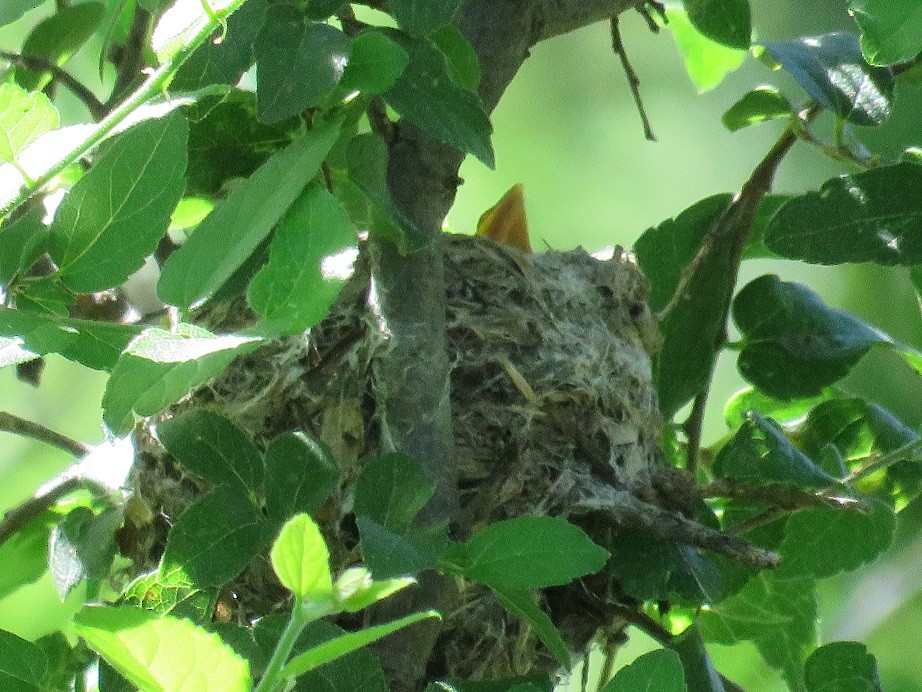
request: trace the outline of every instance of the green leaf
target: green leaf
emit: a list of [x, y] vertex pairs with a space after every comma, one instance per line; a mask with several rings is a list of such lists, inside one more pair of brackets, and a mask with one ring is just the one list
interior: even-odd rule
[[389, 32], [389, 36], [395, 40], [408, 52], [410, 60], [405, 70], [393, 86], [383, 94], [385, 99], [397, 113], [427, 133], [464, 153], [471, 153], [492, 169], [495, 165], [493, 148], [490, 139], [492, 128], [489, 118], [479, 98], [475, 93], [455, 84], [449, 75], [445, 57], [440, 50], [427, 41], [414, 40], [397, 32]]
[[667, 27], [672, 34], [675, 42], [682, 56], [688, 74], [699, 93], [709, 91], [719, 85], [727, 75], [740, 67], [747, 55], [746, 51], [732, 48], [712, 40], [697, 30], [682, 7], [678, 6], [669, 6], [666, 10]]
[[745, 415], [745, 421], [731, 440], [721, 448], [714, 465], [714, 471], [719, 476], [759, 484], [787, 484], [811, 489], [828, 487], [837, 483], [836, 478], [819, 467], [809, 458], [793, 446], [774, 421], [764, 418], [754, 410]]
[[185, 184], [186, 154], [188, 126], [184, 118], [177, 110], [162, 118], [147, 120], [135, 126], [119, 137], [95, 165], [81, 178], [62, 202], [50, 227], [49, 252], [59, 268], [58, 274], [65, 285], [77, 292], [94, 292], [120, 284], [142, 265], [167, 230], [171, 214], [182, 194]]
[[262, 455], [245, 433], [230, 420], [213, 412], [200, 408], [187, 411], [158, 425], [156, 429], [157, 436], [169, 453], [187, 469], [215, 485], [230, 485], [245, 494], [252, 496], [260, 489], [263, 481], [263, 464]]
[[336, 581], [334, 586], [339, 608], [346, 612], [358, 612], [417, 582], [411, 577], [406, 577], [374, 581], [371, 572], [363, 566], [346, 569]]
[[51, 315], [67, 319], [71, 306], [75, 304], [75, 295], [54, 278], [49, 276], [38, 279], [24, 282], [15, 293], [16, 306], [20, 311]]
[[42, 4], [42, 0], [4, 0], [0, 5], [0, 26], [10, 24], [18, 19], [26, 12]]
[[475, 93], [480, 83], [481, 73], [478, 57], [473, 47], [456, 26], [452, 24], [445, 24], [431, 33], [430, 40], [442, 53], [445, 58], [448, 73], [452, 80], [459, 86]]
[[4, 630], [0, 630], [0, 684], [5, 691], [12, 692], [30, 692], [43, 689], [43, 684], [48, 668], [48, 661], [42, 649], [35, 644]]
[[812, 192], [793, 198], [781, 207], [771, 220], [765, 232], [765, 242], [770, 249], [782, 256], [818, 264], [837, 264], [851, 262], [874, 262], [886, 265], [912, 265], [922, 262], [922, 210], [914, 202], [922, 193], [922, 166], [911, 163], [900, 163], [832, 179], [823, 184], [819, 192]]
[[696, 692], [726, 692], [726, 688], [720, 675], [715, 668], [706, 647], [698, 626], [693, 624], [673, 639], [670, 645], [671, 650], [677, 654], [681, 663], [687, 688]]
[[386, 453], [367, 460], [355, 486], [354, 511], [357, 517], [366, 516], [383, 527], [398, 533], [407, 532], [416, 516], [433, 494], [434, 484], [420, 464], [407, 456], [396, 453]]
[[698, 31], [712, 40], [729, 47], [748, 51], [752, 34], [751, 12], [748, 0], [684, 0], [684, 6], [692, 23]]
[[242, 692], [250, 690], [252, 684], [248, 664], [221, 641], [219, 637], [188, 621], [167, 615], [159, 617], [150, 612], [131, 607], [87, 606], [75, 616], [74, 625], [77, 633], [127, 680], [140, 689], [167, 690], [178, 692]]
[[225, 32], [220, 42], [209, 41], [200, 47], [182, 64], [170, 85], [172, 91], [193, 91], [214, 84], [223, 84], [234, 85], [256, 60], [255, 47], [260, 30], [263, 25], [269, 0], [247, 0], [242, 7], [228, 18]]
[[54, 524], [61, 518], [55, 513], [48, 511], [27, 523], [0, 545], [0, 563], [6, 567], [0, 571], [0, 598], [4, 598], [22, 586], [34, 582], [44, 574], [48, 567], [48, 546], [50, 533]]
[[19, 154], [43, 134], [58, 127], [59, 123], [58, 113], [47, 96], [42, 93], [30, 93], [10, 82], [0, 83], [0, 161], [15, 163]]
[[841, 118], [859, 125], [873, 126], [882, 124], [891, 114], [894, 77], [891, 69], [871, 66], [863, 60], [857, 36], [849, 33], [839, 32], [819, 36], [805, 37], [790, 41], [770, 41], [762, 44], [765, 50], [820, 104]]
[[403, 29], [409, 33], [424, 36], [443, 25], [451, 23], [463, 0], [391, 0], [389, 6], [393, 15]]
[[156, 571], [139, 576], [126, 587], [121, 596], [122, 602], [162, 615], [170, 613], [178, 617], [187, 617], [195, 622], [204, 623], [210, 620], [218, 592], [213, 589], [205, 590], [198, 588], [182, 570], [175, 569], [169, 572]]
[[764, 571], [753, 577], [739, 593], [701, 613], [698, 621], [707, 640], [729, 645], [745, 639], [754, 642], [769, 665], [782, 670], [789, 679], [799, 677], [805, 655], [816, 639], [817, 607], [813, 579], [806, 577], [791, 577]]
[[42, 205], [35, 205], [14, 221], [8, 222], [0, 231], [0, 284], [8, 285], [19, 275], [26, 273], [34, 264], [44, 251], [48, 230], [42, 221], [44, 210]]
[[770, 120], [788, 118], [792, 117], [795, 113], [793, 107], [788, 100], [777, 88], [770, 86], [762, 86], [749, 92], [727, 110], [723, 116], [722, 121], [727, 129], [733, 132], [752, 125]]
[[274, 570], [283, 586], [292, 591], [296, 598], [309, 604], [311, 611], [321, 613], [312, 619], [334, 611], [335, 595], [329, 563], [330, 555], [324, 539], [316, 523], [306, 514], [297, 514], [286, 522], [272, 547], [270, 555]]
[[249, 178], [236, 187], [197, 228], [184, 245], [174, 252], [165, 263], [158, 285], [158, 295], [165, 303], [187, 308], [209, 297], [240, 267], [265, 238], [312, 178], [319, 172], [322, 161], [338, 137], [339, 123], [329, 123], [315, 128], [286, 148], [276, 153]]
[[362, 557], [376, 579], [387, 579], [417, 574], [436, 565], [440, 551], [435, 549], [431, 537], [420, 532], [414, 532], [403, 534], [390, 530], [365, 516], [357, 516], [357, 525], [360, 533]]
[[347, 145], [345, 153], [351, 181], [371, 203], [369, 210], [370, 230], [377, 235], [388, 239], [403, 253], [424, 247], [430, 240], [429, 236], [404, 215], [391, 200], [387, 185], [388, 148], [381, 136], [368, 133], [356, 136]]
[[892, 509], [881, 501], [873, 501], [869, 515], [862, 512], [825, 509], [804, 509], [790, 516], [785, 524], [785, 535], [778, 549], [782, 557], [779, 573], [792, 576], [810, 576], [822, 578], [853, 570], [878, 558], [891, 544], [896, 526], [896, 518]]
[[[724, 315], [733, 284], [732, 252], [729, 247], [720, 246], [715, 248], [701, 264], [687, 288], [686, 296], [659, 325], [665, 342], [654, 360], [654, 377], [659, 396], [659, 403], [664, 419], [670, 420], [680, 408], [698, 394], [710, 379], [717, 352], [724, 340]], [[730, 194], [721, 194], [703, 199], [676, 216], [645, 232], [635, 244], [636, 259], [650, 282], [650, 304], [653, 311], [660, 311], [667, 305], [680, 283], [683, 267], [692, 261], [703, 239], [731, 201]]]
[[351, 275], [354, 262], [358, 255], [358, 238], [355, 227], [337, 199], [320, 184], [311, 182], [294, 202], [279, 223], [270, 247], [269, 262], [249, 283], [248, 302], [263, 318], [255, 329], [270, 335], [297, 334], [318, 323], [326, 316], [341, 287]]
[[11, 364], [6, 358], [15, 354], [17, 342], [20, 350], [27, 354], [26, 360], [50, 353], [58, 353], [67, 358], [93, 369], [108, 370], [114, 366], [121, 352], [138, 332], [138, 327], [87, 320], [62, 318], [57, 316], [17, 310], [0, 308], [0, 341], [5, 337], [11, 342], [7, 347], [7, 351], [0, 350], [0, 366]]
[[441, 618], [440, 614], [432, 609], [410, 615], [384, 624], [367, 627], [355, 632], [349, 632], [310, 649], [295, 657], [286, 664], [282, 671], [285, 676], [299, 676], [328, 662], [339, 658], [381, 639], [398, 630], [429, 618]]
[[307, 0], [305, 6], [305, 12], [308, 17], [319, 20], [325, 19], [329, 17], [343, 5], [342, 0]]
[[[78, 49], [85, 43], [101, 24], [105, 13], [104, 4], [97, 2], [87, 2], [79, 4], [59, 7], [55, 14], [39, 22], [27, 37], [21, 50], [21, 54], [43, 58], [56, 66], [63, 66]], [[30, 91], [40, 91], [51, 81], [52, 75], [48, 72], [38, 72], [18, 67], [15, 74], [17, 84]]]
[[321, 442], [303, 433], [285, 433], [272, 440], [265, 452], [265, 509], [269, 519], [282, 522], [297, 513], [315, 513], [336, 489], [339, 478], [339, 470], [325, 445]]
[[738, 357], [738, 368], [745, 378], [769, 395], [783, 399], [816, 396], [827, 386], [844, 376], [873, 345], [891, 345], [913, 368], [920, 369], [918, 354], [905, 346], [896, 344], [885, 334], [871, 327], [853, 315], [827, 306], [815, 292], [800, 284], [784, 282], [774, 275], [764, 275], [754, 280], [740, 291], [733, 303], [734, 320], [744, 338], [744, 346]]
[[842, 641], [827, 644], [815, 650], [806, 661], [804, 675], [807, 692], [882, 692], [882, 687], [879, 679], [876, 658], [868, 653], [865, 645], [858, 642]]
[[494, 592], [501, 605], [510, 612], [526, 622], [566, 671], [572, 666], [572, 658], [568, 647], [561, 634], [547, 614], [540, 607], [537, 601], [526, 589], [494, 588]]
[[610, 556], [608, 551], [592, 542], [581, 529], [562, 518], [541, 516], [524, 516], [489, 524], [464, 544], [452, 548], [446, 556], [445, 567], [471, 580], [494, 587], [518, 589], [541, 588], [565, 584], [579, 577], [597, 572], [604, 567]]
[[882, 65], [912, 61], [922, 49], [922, 5], [916, 0], [849, 0], [849, 11], [861, 29], [861, 47], [863, 55], [871, 64]]
[[359, 91], [367, 95], [376, 95], [382, 93], [391, 87], [401, 75], [409, 62], [409, 55], [402, 47], [379, 31], [367, 28], [352, 38], [349, 61], [340, 81], [340, 87], [347, 92]]
[[98, 514], [85, 507], [77, 507], [68, 514], [52, 533], [49, 544], [49, 566], [52, 579], [62, 602], [71, 591], [85, 579], [99, 581], [107, 577], [116, 554], [115, 533], [123, 524], [124, 515], [120, 509], [109, 508]]
[[221, 486], [208, 493], [187, 508], [176, 520], [168, 535], [160, 570], [162, 575], [169, 575], [178, 570], [185, 574], [197, 588], [220, 587], [238, 575], [263, 549], [272, 538], [260, 513], [247, 496], [234, 487]]
[[340, 30], [323, 23], [304, 23], [303, 16], [293, 7], [278, 4], [270, 9], [257, 43], [257, 98], [259, 119], [263, 122], [272, 123], [301, 113], [308, 108], [317, 106], [338, 83], [349, 59], [350, 39]]
[[687, 690], [683, 668], [678, 655], [673, 651], [666, 649], [661, 649], [650, 652], [639, 657], [633, 662], [620, 670], [605, 686], [601, 688], [600, 692], [633, 692], [637, 690], [655, 690], [659, 692], [683, 692]]
[[104, 421], [116, 433], [128, 432], [133, 425], [133, 415], [150, 416], [160, 411], [224, 368], [237, 357], [253, 350], [261, 343], [261, 338], [232, 335], [216, 336], [203, 329], [189, 325], [181, 325], [174, 333], [157, 328], [149, 328], [136, 337], [126, 348], [113, 369], [103, 397]]
[[727, 426], [731, 431], [735, 431], [743, 425], [747, 419], [747, 414], [750, 410], [754, 410], [764, 417], [773, 419], [782, 426], [803, 418], [815, 406], [833, 395], [831, 392], [824, 392], [820, 396], [790, 400], [777, 399], [769, 396], [759, 390], [752, 387], [746, 387], [733, 395], [727, 402], [724, 408], [724, 418]]

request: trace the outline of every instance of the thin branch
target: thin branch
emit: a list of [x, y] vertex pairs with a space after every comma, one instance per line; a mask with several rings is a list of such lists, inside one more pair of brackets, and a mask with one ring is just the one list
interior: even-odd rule
[[772, 485], [765, 486], [749, 485], [729, 479], [723, 479], [698, 487], [698, 491], [700, 499], [711, 498], [736, 498], [754, 500], [769, 504], [778, 509], [793, 511], [809, 507], [817, 507], [861, 512], [867, 510], [866, 506], [858, 500], [848, 497], [812, 493], [795, 487]]
[[674, 641], [674, 635], [646, 613], [619, 603], [606, 603], [606, 609], [641, 630], [646, 634], [664, 646], [668, 646]]
[[922, 439], [916, 439], [886, 454], [873, 457], [860, 466], [851, 471], [842, 481], [845, 485], [854, 483], [870, 474], [889, 467], [895, 464], [905, 460], [911, 455], [922, 449]]
[[618, 15], [611, 17], [610, 22], [612, 49], [619, 57], [628, 80], [629, 86], [642, 122], [645, 138], [650, 141], [657, 141], [644, 106], [640, 91], [640, 80], [630, 61], [620, 32]]
[[35, 496], [6, 512], [0, 524], [0, 546], [31, 521], [39, 516], [63, 497], [85, 486], [85, 482], [81, 478], [69, 477], [64, 477], [60, 483], [54, 485], [43, 493]]
[[695, 478], [697, 471], [706, 404], [710, 390], [710, 379], [703, 390], [694, 398], [692, 410], [683, 425], [683, 429], [687, 438], [686, 469], [691, 476]]
[[94, 95], [90, 89], [64, 69], [44, 57], [19, 54], [14, 52], [0, 50], [0, 58], [16, 66], [37, 72], [49, 72], [54, 79], [69, 89], [87, 108], [94, 119], [99, 121], [107, 114], [106, 106]]
[[91, 451], [91, 447], [73, 439], [49, 429], [39, 424], [19, 417], [7, 412], [0, 411], [0, 431], [8, 432], [38, 440], [63, 450], [78, 457], [82, 457]]

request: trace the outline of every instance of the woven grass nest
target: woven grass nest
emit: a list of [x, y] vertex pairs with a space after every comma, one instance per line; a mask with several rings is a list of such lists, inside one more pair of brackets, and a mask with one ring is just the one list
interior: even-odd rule
[[[660, 421], [649, 358], [657, 342], [655, 322], [648, 309], [646, 279], [629, 256], [617, 249], [610, 259], [597, 259], [581, 249], [528, 255], [486, 239], [444, 235], [448, 337], [451, 362], [452, 414], [461, 492], [461, 524], [475, 531], [489, 522], [524, 515], [562, 516], [582, 526], [596, 542], [606, 545], [614, 528], [605, 516], [612, 487], [642, 492], [660, 461]], [[352, 488], [364, 457], [379, 450], [379, 426], [374, 414], [374, 386], [370, 364], [377, 349], [388, 347], [368, 311], [369, 273], [363, 253], [327, 319], [306, 336], [279, 339], [240, 359], [179, 406], [204, 406], [233, 419], [260, 442], [290, 430], [305, 430], [326, 442], [341, 468], [341, 486], [329, 512], [318, 518], [330, 543], [334, 573], [360, 560], [358, 537], [350, 514]], [[526, 624], [503, 610], [488, 589], [462, 584], [461, 606], [448, 614], [436, 653], [449, 676], [468, 679], [499, 678], [558, 667]], [[573, 651], [582, 650], [597, 629], [611, 624], [592, 601], [603, 602], [611, 585], [584, 581], [539, 594]], [[143, 455], [134, 479], [137, 493], [154, 512], [174, 517], [201, 489], [193, 480], [181, 476], [152, 437], [141, 434]], [[279, 593], [264, 570], [243, 575], [233, 587], [240, 619], [261, 615], [279, 603]], [[238, 329], [250, 318], [239, 305], [208, 317], [211, 328]]]

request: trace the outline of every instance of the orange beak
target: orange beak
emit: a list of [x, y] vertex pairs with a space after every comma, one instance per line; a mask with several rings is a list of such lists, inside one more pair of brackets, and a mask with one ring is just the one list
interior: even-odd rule
[[523, 186], [520, 182], [508, 190], [498, 203], [483, 213], [478, 222], [476, 235], [489, 238], [496, 242], [514, 247], [526, 253], [532, 253], [525, 209], [523, 191]]

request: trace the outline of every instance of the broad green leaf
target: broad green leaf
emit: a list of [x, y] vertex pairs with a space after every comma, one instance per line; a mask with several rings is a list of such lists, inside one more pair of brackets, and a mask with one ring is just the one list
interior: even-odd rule
[[266, 546], [272, 537], [260, 512], [245, 494], [233, 487], [221, 486], [208, 493], [187, 508], [175, 521], [168, 535], [160, 570], [162, 575], [171, 575], [176, 569], [185, 574], [197, 588], [220, 587], [238, 575]]
[[358, 517], [365, 516], [392, 531], [403, 534], [409, 530], [413, 520], [434, 492], [434, 484], [417, 461], [397, 453], [386, 453], [367, 460], [356, 484], [353, 510]]
[[375, 234], [385, 238], [396, 245], [401, 252], [406, 253], [425, 246], [430, 240], [429, 236], [405, 216], [391, 200], [386, 181], [387, 177], [388, 153], [387, 146], [381, 137], [374, 134], [368, 133], [355, 136], [346, 147], [345, 157], [348, 165], [350, 179], [368, 200], [369, 229]]
[[343, 5], [342, 0], [307, 0], [304, 8], [307, 16], [318, 20], [322, 20], [329, 17]]
[[701, 613], [699, 623], [706, 640], [727, 644], [745, 640], [753, 641], [769, 665], [785, 672], [786, 677], [799, 677], [805, 655], [816, 639], [817, 606], [813, 579], [808, 577], [789, 577], [764, 570], [753, 577], [739, 593]]
[[227, 20], [227, 26], [221, 41], [209, 41], [197, 49], [182, 65], [170, 85], [172, 91], [193, 91], [214, 84], [223, 84], [234, 85], [256, 60], [255, 47], [260, 30], [264, 22], [268, 0], [247, 0], [240, 9]]
[[0, 599], [4, 598], [18, 589], [39, 579], [48, 568], [48, 545], [50, 533], [54, 525], [60, 518], [56, 513], [48, 511], [27, 523], [0, 545], [0, 563], [6, 567], [0, 571]]
[[783, 558], [778, 573], [791, 576], [810, 576], [822, 578], [853, 570], [878, 558], [890, 546], [896, 526], [896, 518], [892, 509], [880, 501], [873, 501], [869, 515], [858, 511], [847, 511], [828, 509], [804, 509], [790, 516], [785, 525], [785, 535], [778, 549]]
[[110, 508], [98, 514], [85, 507], [77, 507], [70, 512], [52, 532], [49, 544], [49, 568], [53, 582], [62, 600], [79, 584], [85, 579], [100, 581], [107, 577], [117, 550], [114, 537], [115, 533], [123, 525], [124, 515], [120, 509]]
[[298, 133], [299, 119], [294, 118], [271, 125], [260, 123], [256, 117], [256, 94], [235, 89], [225, 96], [204, 98], [186, 108], [186, 114], [190, 121], [188, 179], [186, 194], [197, 194], [213, 198], [220, 195], [223, 188], [235, 178], [246, 178], [267, 160], [273, 152], [287, 146]]
[[384, 624], [366, 627], [355, 632], [349, 632], [317, 646], [295, 657], [286, 664], [282, 671], [285, 676], [298, 676], [377, 641], [401, 629], [426, 619], [435, 618], [442, 619], [438, 611], [430, 610], [413, 614]]
[[43, 689], [44, 679], [48, 670], [48, 661], [45, 654], [39, 646], [5, 630], [0, 630], [0, 684], [5, 692], [30, 692]]
[[683, 692], [687, 690], [682, 664], [677, 654], [673, 651], [666, 649], [661, 649], [650, 652], [639, 657], [633, 662], [620, 670], [605, 686], [601, 688], [600, 692], [634, 692], [638, 690], [656, 690], [656, 692]]
[[133, 416], [151, 416], [174, 402], [224, 368], [238, 356], [253, 350], [262, 342], [258, 337], [231, 335], [217, 336], [191, 325], [182, 325], [177, 331], [171, 332], [157, 328], [149, 328], [136, 337], [126, 348], [113, 368], [103, 399], [104, 421], [115, 433], [128, 432], [133, 424]]
[[[682, 406], [696, 396], [709, 381], [716, 355], [724, 340], [724, 316], [733, 283], [731, 265], [733, 260], [731, 248], [718, 246], [709, 255], [687, 287], [686, 296], [659, 326], [665, 342], [654, 360], [654, 376], [664, 419], [670, 420]], [[683, 269], [694, 257], [702, 240], [732, 200], [730, 194], [720, 194], [701, 200], [675, 217], [647, 230], [634, 245], [637, 260], [651, 284], [650, 303], [654, 311], [663, 310], [679, 285]]]
[[431, 136], [444, 142], [464, 153], [471, 153], [490, 168], [494, 168], [494, 154], [490, 138], [492, 127], [480, 99], [475, 93], [455, 84], [449, 75], [445, 57], [435, 46], [425, 41], [411, 39], [397, 32], [390, 32], [389, 36], [395, 40], [408, 52], [410, 60], [405, 70], [392, 87], [384, 93], [384, 98], [395, 111]]
[[4, 26], [13, 22], [20, 18], [26, 12], [42, 4], [42, 0], [4, 0], [0, 5], [0, 26]]
[[793, 446], [774, 421], [765, 418], [755, 411], [750, 411], [744, 416], [745, 421], [730, 441], [720, 449], [714, 464], [714, 471], [719, 476], [757, 484], [787, 484], [805, 488], [823, 488], [836, 484], [836, 478], [819, 467], [809, 458]]
[[[45, 314], [0, 308], [0, 339], [5, 338], [19, 344], [20, 349], [32, 353], [32, 358], [50, 353], [58, 353], [67, 358], [93, 369], [108, 370], [114, 366], [124, 348], [138, 334], [138, 327], [78, 319], [69, 319]], [[14, 354], [16, 347], [10, 342], [7, 352], [0, 350], [0, 366], [10, 364], [4, 357]]]
[[452, 24], [445, 24], [431, 33], [430, 40], [442, 53], [445, 57], [448, 74], [456, 84], [470, 91], [475, 92], [480, 84], [481, 72], [478, 57], [473, 47], [456, 26]]
[[46, 276], [37, 280], [25, 282], [14, 292], [17, 310], [45, 315], [51, 315], [67, 319], [71, 308], [76, 302], [76, 296], [52, 276]]
[[391, 87], [403, 72], [409, 61], [409, 55], [402, 47], [379, 31], [372, 29], [365, 29], [352, 39], [349, 59], [340, 81], [340, 87], [346, 91], [359, 91], [367, 95], [374, 95], [382, 93]]
[[859, 125], [873, 126], [881, 124], [890, 116], [895, 77], [890, 69], [868, 65], [862, 57], [857, 36], [842, 31], [813, 37], [804, 37], [789, 41], [772, 41], [763, 43], [764, 50], [793, 77], [804, 90], [820, 104], [842, 118]]
[[200, 476], [214, 485], [229, 485], [246, 494], [253, 496], [261, 488], [263, 480], [263, 464], [262, 455], [245, 433], [230, 420], [205, 409], [198, 408], [187, 411], [160, 424], [156, 428], [157, 436], [169, 453], [182, 464], [184, 468]]
[[827, 386], [844, 376], [873, 345], [889, 345], [918, 371], [920, 367], [919, 354], [906, 346], [894, 343], [889, 336], [871, 327], [853, 315], [828, 307], [812, 290], [800, 284], [784, 282], [774, 275], [764, 275], [754, 280], [740, 291], [733, 303], [733, 317], [744, 339], [744, 346], [738, 357], [738, 368], [745, 378], [769, 395], [783, 399], [816, 396]]
[[162, 616], [132, 607], [86, 606], [74, 619], [75, 630], [85, 641], [122, 675], [138, 688], [149, 690], [169, 690], [173, 692], [245, 692], [250, 690], [252, 683], [248, 664], [221, 641], [217, 634], [211, 633], [187, 620], [166, 615]]
[[328, 123], [315, 128], [286, 148], [276, 153], [246, 180], [237, 186], [198, 227], [182, 247], [175, 251], [165, 263], [158, 285], [158, 295], [165, 303], [187, 308], [207, 298], [224, 284], [261, 243], [311, 179], [319, 172], [322, 161], [338, 137], [339, 123]]
[[170, 613], [178, 617], [187, 617], [195, 622], [204, 623], [211, 618], [214, 605], [218, 595], [215, 589], [204, 590], [197, 587], [181, 569], [175, 569], [169, 572], [156, 571], [139, 576], [126, 587], [121, 596], [123, 602], [161, 615]]
[[375, 578], [380, 580], [417, 574], [436, 565], [442, 545], [433, 545], [432, 537], [420, 532], [398, 533], [384, 527], [365, 516], [357, 516], [357, 524], [360, 535], [363, 559]]
[[874, 262], [886, 265], [912, 265], [922, 262], [922, 211], [915, 202], [922, 194], [922, 164], [900, 163], [832, 179], [823, 184], [819, 192], [811, 192], [792, 198], [772, 217], [765, 234], [765, 242], [770, 249], [784, 257], [820, 264], [837, 264], [849, 262]]
[[41, 205], [35, 205], [17, 219], [4, 225], [0, 230], [0, 284], [9, 285], [14, 278], [28, 271], [34, 264], [44, 251], [48, 228], [42, 222], [44, 210]]
[[597, 572], [604, 567], [610, 556], [608, 551], [592, 542], [581, 529], [562, 518], [541, 516], [524, 516], [490, 524], [465, 543], [452, 548], [446, 556], [446, 567], [473, 581], [501, 588], [523, 589], [540, 588], [565, 584], [579, 577]]
[[749, 92], [727, 110], [722, 117], [722, 121], [729, 131], [736, 131], [745, 127], [770, 120], [788, 118], [792, 117], [795, 113], [793, 107], [788, 100], [777, 88], [770, 86], [762, 86]]
[[[57, 66], [63, 66], [77, 50], [85, 43], [101, 24], [105, 11], [104, 4], [97, 2], [86, 2], [79, 4], [59, 7], [56, 13], [38, 23], [25, 40], [21, 51], [24, 55], [40, 57]], [[52, 75], [47, 72], [38, 72], [18, 67], [15, 74], [17, 84], [30, 91], [40, 91], [51, 81]]]
[[690, 20], [698, 31], [712, 40], [729, 47], [747, 51], [750, 45], [752, 29], [749, 0], [684, 0], [684, 6]]
[[0, 161], [15, 163], [20, 153], [43, 134], [58, 127], [59, 123], [58, 113], [48, 98], [42, 93], [30, 93], [10, 82], [0, 83]]
[[342, 31], [323, 23], [304, 23], [303, 15], [289, 6], [281, 5], [271, 8], [257, 41], [257, 97], [259, 118], [261, 122], [272, 123], [296, 115], [311, 107], [317, 106], [338, 83], [349, 59], [350, 40]]
[[[34, 644], [42, 650], [49, 664], [44, 680], [44, 690], [70, 690], [73, 682], [85, 673], [87, 664], [87, 653], [78, 643], [72, 646], [65, 635], [60, 632], [54, 632], [35, 640]], [[5, 684], [4, 689], [10, 689]]]
[[50, 227], [49, 251], [59, 269], [58, 274], [65, 285], [77, 292], [94, 292], [120, 284], [142, 265], [167, 230], [171, 214], [182, 194], [185, 184], [186, 154], [188, 126], [183, 116], [176, 111], [162, 118], [144, 121], [120, 136], [87, 174], [81, 178], [62, 202]]
[[827, 644], [815, 650], [805, 662], [804, 679], [808, 692], [882, 692], [883, 688], [879, 679], [876, 658], [869, 654], [865, 645], [859, 642], [841, 641]]
[[719, 85], [728, 74], [736, 70], [746, 58], [746, 51], [732, 48], [712, 40], [698, 31], [693, 25], [684, 9], [678, 6], [670, 6], [666, 8], [667, 27], [672, 34], [678, 48], [683, 57], [686, 70], [699, 93], [709, 91]]
[[329, 451], [323, 443], [303, 433], [285, 433], [273, 439], [267, 447], [265, 455], [265, 509], [269, 519], [281, 522], [298, 513], [312, 513], [318, 510], [331, 494], [336, 490], [339, 478], [339, 471]]
[[547, 614], [542, 610], [532, 594], [523, 589], [514, 589], [494, 588], [494, 592], [501, 605], [511, 613], [525, 621], [534, 631], [542, 642], [555, 657], [562, 667], [567, 670], [572, 666], [572, 658], [569, 649], [561, 634]]
[[362, 566], [346, 569], [337, 579], [334, 586], [339, 608], [347, 612], [358, 612], [417, 582], [411, 577], [406, 577], [374, 581], [371, 572]]
[[783, 204], [792, 199], [793, 195], [777, 194], [768, 194], [763, 196], [754, 220], [752, 230], [744, 248], [743, 255], [743, 260], [762, 258], [776, 258], [779, 256], [765, 246], [764, 239], [765, 232], [774, 215]]
[[[843, 467], [840, 473], [855, 470], [874, 458], [896, 453], [920, 440], [919, 434], [902, 423], [891, 414], [877, 405], [855, 398], [838, 398], [816, 406], [801, 424], [792, 429], [792, 434], [806, 453], [816, 458], [831, 448], [836, 451]], [[861, 493], [883, 500], [898, 512], [922, 492], [922, 458], [917, 450], [905, 453], [905, 458], [861, 478], [855, 485]]]
[[424, 36], [443, 25], [451, 23], [463, 0], [392, 0], [389, 4], [391, 11], [402, 28], [409, 33]]
[[326, 316], [341, 287], [351, 275], [354, 262], [358, 255], [358, 237], [355, 228], [338, 200], [320, 184], [311, 182], [294, 202], [279, 223], [270, 246], [268, 263], [249, 283], [248, 302], [263, 318], [255, 329], [270, 335], [297, 334], [318, 323]]
[[911, 61], [922, 51], [922, 4], [917, 0], [849, 0], [849, 11], [862, 31], [861, 40], [861, 48], [864, 56], [871, 64], [882, 65]]
[[815, 397], [790, 400], [776, 399], [752, 387], [747, 387], [735, 393], [727, 402], [724, 408], [724, 417], [727, 427], [734, 432], [742, 426], [747, 419], [746, 415], [750, 410], [754, 410], [764, 417], [773, 419], [780, 424], [784, 425], [803, 418], [812, 408], [826, 399], [834, 396], [834, 392], [827, 392]]
[[307, 514], [298, 514], [287, 521], [273, 544], [270, 555], [274, 570], [282, 585], [294, 593], [296, 598], [305, 602], [312, 612], [318, 613], [317, 618], [334, 611], [335, 595], [329, 563], [329, 551], [318, 526]]

